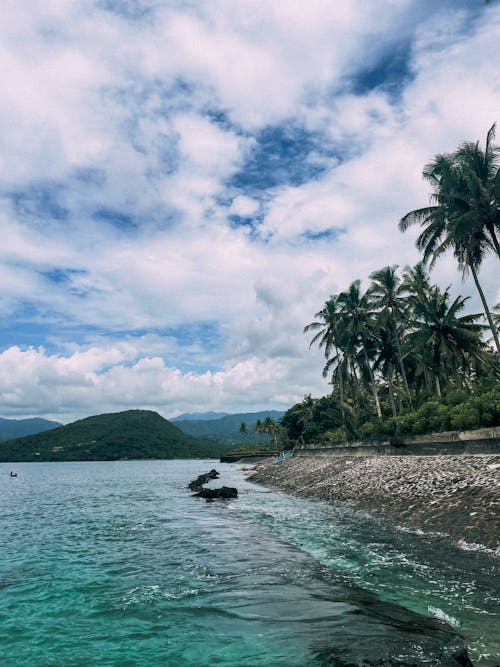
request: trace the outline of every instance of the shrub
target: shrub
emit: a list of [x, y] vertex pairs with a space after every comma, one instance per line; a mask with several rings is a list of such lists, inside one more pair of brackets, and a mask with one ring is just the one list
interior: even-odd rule
[[348, 439], [347, 434], [344, 428], [339, 427], [333, 430], [326, 431], [325, 435], [327, 442], [333, 444], [346, 441]]
[[375, 439], [380, 433], [380, 426], [370, 421], [368, 421], [361, 425], [358, 431], [359, 437], [362, 439]]
[[451, 410], [451, 426], [455, 429], [471, 429], [478, 428], [481, 422], [479, 410], [474, 406], [469, 403], [456, 406]]
[[404, 415], [401, 415], [395, 418], [395, 436], [401, 436], [410, 434], [414, 432], [416, 416], [416, 412], [411, 412]]

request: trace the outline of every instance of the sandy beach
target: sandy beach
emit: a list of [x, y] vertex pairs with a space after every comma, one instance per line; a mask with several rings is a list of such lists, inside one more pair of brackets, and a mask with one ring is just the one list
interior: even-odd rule
[[442, 533], [463, 546], [480, 545], [500, 555], [499, 540], [500, 514], [500, 455], [394, 456], [368, 456], [364, 457], [328, 456], [319, 455], [311, 457], [294, 456], [277, 465], [269, 461], [259, 465], [251, 475], [252, 481], [294, 494], [322, 499], [332, 503], [339, 501], [350, 501], [371, 512], [382, 513], [400, 526], [415, 530]]

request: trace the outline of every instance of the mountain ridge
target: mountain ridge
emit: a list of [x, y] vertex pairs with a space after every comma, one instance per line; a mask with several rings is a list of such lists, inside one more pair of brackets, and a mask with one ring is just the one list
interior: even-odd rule
[[[270, 438], [267, 434], [255, 432], [255, 428], [257, 420], [264, 421], [268, 416], [277, 421], [285, 412], [274, 410], [266, 410], [252, 413], [240, 413], [228, 414], [222, 417], [216, 419], [194, 420], [183, 420], [176, 422], [176, 425], [185, 433], [195, 437], [201, 437], [206, 438], [212, 441], [218, 441], [226, 445], [236, 445], [253, 444], [261, 442], [269, 442]], [[246, 425], [246, 433], [239, 430], [242, 423]]]
[[210, 411], [206, 412], [184, 413], [168, 420], [174, 423], [180, 421], [198, 421], [215, 420], [229, 415], [231, 413], [221, 412], [214, 412]]
[[0, 440], [7, 440], [32, 435], [62, 426], [62, 423], [42, 418], [8, 419], [0, 417]]

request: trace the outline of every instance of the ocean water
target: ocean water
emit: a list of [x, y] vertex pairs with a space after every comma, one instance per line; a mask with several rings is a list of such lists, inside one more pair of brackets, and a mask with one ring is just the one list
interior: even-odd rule
[[[0, 659], [1, 667], [129, 667], [218, 665], [232, 667], [305, 666], [332, 667], [458, 665], [450, 655], [465, 644], [475, 665], [500, 665], [498, 560], [472, 546], [456, 549], [437, 536], [411, 534], [341, 503], [336, 507], [271, 491], [246, 481], [238, 466], [200, 460], [12, 464], [19, 477], [10, 479], [6, 463], [0, 467]], [[208, 503], [191, 497], [186, 488], [187, 482], [215, 466], [222, 477], [212, 485], [238, 486], [238, 500]]]

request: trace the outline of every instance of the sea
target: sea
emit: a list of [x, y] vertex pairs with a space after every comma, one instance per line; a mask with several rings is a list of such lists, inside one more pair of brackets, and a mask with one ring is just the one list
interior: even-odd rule
[[[346, 503], [333, 504], [290, 496], [252, 483], [238, 464], [222, 464], [212, 460], [160, 461], [140, 461], [1, 464], [0, 471], [0, 666], [5, 667], [202, 667], [212, 665], [232, 667], [282, 667], [458, 666], [452, 655], [466, 647], [473, 664], [488, 667], [500, 664], [499, 579], [498, 559], [477, 545], [452, 545], [439, 535], [413, 533], [379, 515], [375, 506], [369, 515]], [[211, 486], [237, 486], [238, 499], [208, 503], [192, 496], [187, 487], [188, 482], [215, 467], [221, 475]]]

